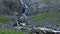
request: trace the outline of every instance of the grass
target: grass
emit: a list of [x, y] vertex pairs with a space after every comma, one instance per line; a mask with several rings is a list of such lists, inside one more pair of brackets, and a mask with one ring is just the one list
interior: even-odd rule
[[44, 13], [40, 13], [35, 15], [31, 17], [33, 19], [38, 21], [36, 22], [40, 22], [41, 23], [47, 20], [51, 23], [56, 24], [60, 24], [60, 17], [59, 19], [60, 15], [60, 12], [52, 12], [48, 13], [46, 12], [42, 12]]
[[48, 18], [53, 24], [60, 24], [60, 12], [54, 12], [50, 13], [50, 14]]
[[19, 31], [7, 30], [0, 30], [0, 34], [25, 34], [25, 32]]
[[0, 16], [0, 21], [1, 23], [5, 23], [8, 19], [8, 17], [6, 16]]
[[40, 19], [41, 20], [47, 17], [47, 13], [40, 13], [31, 17], [34, 19]]

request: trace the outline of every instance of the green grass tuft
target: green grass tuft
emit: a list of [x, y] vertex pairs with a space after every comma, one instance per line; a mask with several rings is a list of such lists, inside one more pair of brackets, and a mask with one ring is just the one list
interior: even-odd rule
[[19, 31], [7, 30], [0, 30], [0, 34], [25, 34], [25, 32]]
[[0, 21], [1, 23], [5, 23], [8, 19], [8, 17], [6, 16], [0, 16]]
[[38, 19], [41, 20], [46, 18], [47, 17], [47, 13], [40, 13], [31, 17], [34, 19]]

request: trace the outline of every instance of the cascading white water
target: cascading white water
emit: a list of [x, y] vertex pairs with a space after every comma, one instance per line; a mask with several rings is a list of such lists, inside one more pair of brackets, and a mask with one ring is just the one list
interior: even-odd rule
[[16, 20], [17, 26], [19, 26], [17, 18]]
[[[18, 16], [16, 19], [16, 23], [18, 27], [20, 25], [18, 23], [20, 22], [18, 21], [19, 17], [22, 18], [20, 17], [27, 19], [27, 17], [25, 13], [20, 14], [23, 15], [22, 16]], [[25, 0], [20, 0], [21, 3], [26, 10], [28, 7], [23, 1]], [[19, 15], [19, 13], [15, 12], [16, 16]], [[22, 25], [23, 25], [23, 24], [22, 23]]]
[[23, 0], [20, 0], [20, 1], [23, 6], [23, 3], [24, 5]]
[[25, 0], [20, 0], [21, 4], [24, 5], [25, 9], [29, 7], [23, 2]]

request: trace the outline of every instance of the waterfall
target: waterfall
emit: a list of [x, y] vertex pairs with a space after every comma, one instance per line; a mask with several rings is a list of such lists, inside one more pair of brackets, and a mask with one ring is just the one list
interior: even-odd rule
[[20, 0], [21, 4], [25, 7], [26, 10], [28, 7], [23, 1], [25, 0]]
[[20, 0], [21, 4], [24, 5], [23, 0]]
[[28, 7], [25, 3], [26, 10]]
[[19, 26], [18, 21], [18, 19], [16, 19], [17, 26]]
[[[24, 12], [26, 11], [27, 13], [28, 7], [26, 3], [24, 3], [24, 0], [20, 0], [21, 4], [24, 6], [25, 10]], [[27, 18], [27, 15], [24, 13], [23, 12], [22, 17]]]
[[[27, 15], [24, 13], [26, 9], [29, 7], [24, 3], [24, 0], [21, 0], [19, 1], [22, 5], [24, 7], [23, 11], [22, 11], [23, 13], [21, 14], [17, 12], [15, 12], [16, 17], [17, 16], [17, 18], [16, 18], [16, 24], [17, 24], [17, 26], [20, 26], [19, 22], [20, 23], [19, 20], [21, 18], [27, 19]], [[23, 23], [22, 25], [24, 25]], [[24, 9], [25, 9], [25, 10]], [[24, 12], [23, 11], [24, 11]]]

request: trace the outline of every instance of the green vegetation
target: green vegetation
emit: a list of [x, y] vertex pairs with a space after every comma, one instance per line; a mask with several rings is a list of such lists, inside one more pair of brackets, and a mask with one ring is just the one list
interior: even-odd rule
[[40, 13], [31, 17], [31, 18], [35, 20], [39, 21], [41, 22], [39, 23], [44, 22], [47, 20], [48, 23], [48, 21], [54, 24], [60, 24], [60, 17], [59, 19], [60, 15], [60, 12], [52, 12], [46, 13], [48, 12], [42, 12], [44, 13]]
[[25, 32], [19, 31], [7, 30], [0, 30], [0, 34], [25, 34]]
[[47, 13], [40, 13], [31, 17], [34, 19], [41, 19], [41, 20], [47, 17]]
[[8, 17], [6, 16], [0, 16], [0, 21], [1, 23], [5, 23], [7, 21]]
[[60, 24], [60, 12], [52, 12], [52, 14], [51, 12], [48, 18], [49, 20], [50, 21], [54, 24]]

